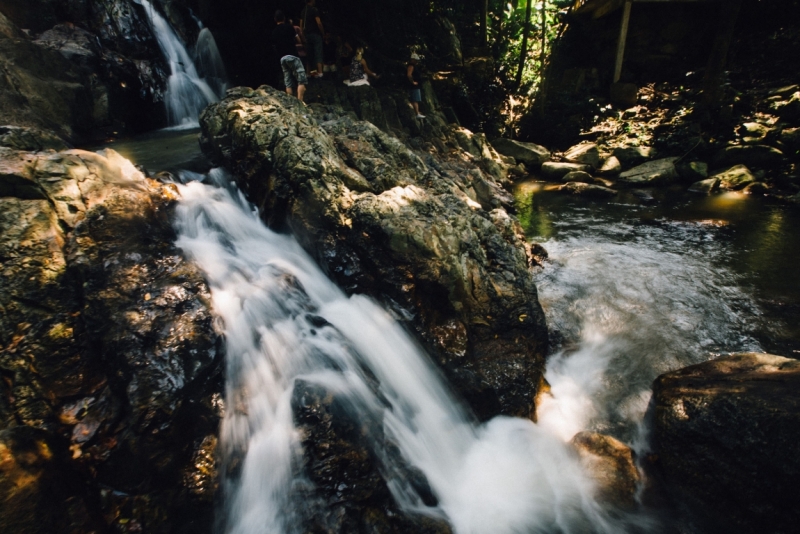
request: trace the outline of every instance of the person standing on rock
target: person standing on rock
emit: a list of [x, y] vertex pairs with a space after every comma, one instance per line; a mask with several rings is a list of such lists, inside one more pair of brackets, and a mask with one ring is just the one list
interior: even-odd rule
[[307, 82], [306, 72], [301, 60], [297, 55], [297, 33], [292, 24], [287, 21], [283, 11], [279, 10], [275, 12], [275, 21], [277, 26], [273, 31], [272, 38], [282, 67], [287, 94], [293, 95], [295, 86], [297, 88], [297, 98], [303, 103]]
[[422, 119], [426, 117], [420, 112], [419, 105], [422, 99], [421, 96], [421, 83], [422, 79], [420, 70], [418, 66], [420, 56], [416, 53], [412, 53], [409, 61], [407, 65], [407, 78], [410, 84], [409, 95], [411, 104], [416, 114], [416, 119]]
[[312, 77], [323, 77], [323, 38], [325, 32], [319, 11], [315, 6], [317, 0], [306, 0], [306, 7], [303, 12], [302, 19], [302, 28], [305, 34], [308, 46], [307, 51], [309, 58], [308, 60], [310, 68], [315, 65], [317, 68], [316, 73], [311, 73]]

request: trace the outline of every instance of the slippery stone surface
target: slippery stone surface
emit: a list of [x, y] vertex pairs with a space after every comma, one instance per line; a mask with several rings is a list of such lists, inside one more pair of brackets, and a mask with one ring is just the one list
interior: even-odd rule
[[[381, 472], [384, 467], [380, 459], [384, 455], [399, 455], [399, 451], [384, 437], [382, 421], [376, 420], [359, 420], [352, 416], [351, 399], [306, 381], [297, 381], [292, 396], [292, 406], [296, 424], [303, 438], [303, 467], [314, 487], [298, 486], [292, 497], [306, 503], [296, 518], [307, 532], [411, 532], [423, 534], [451, 534], [451, 529], [446, 521], [402, 512], [398, 507]], [[436, 505], [436, 499], [422, 473], [407, 466], [404, 473], [395, 468], [393, 483], [411, 485], [428, 505]]]
[[544, 147], [531, 143], [517, 141], [505, 138], [497, 138], [492, 141], [492, 145], [497, 152], [505, 156], [514, 158], [515, 160], [533, 168], [538, 168], [550, 159], [551, 153]]
[[620, 174], [618, 178], [619, 182], [624, 184], [640, 186], [645, 185], [658, 185], [670, 183], [678, 178], [678, 173], [674, 164], [677, 158], [666, 158], [659, 160], [651, 161], [633, 168]]
[[[176, 194], [172, 188], [146, 179], [132, 164], [111, 150], [102, 155], [77, 150], [36, 154], [1, 148], [0, 157], [0, 245], [0, 375], [0, 426], [13, 434], [38, 431], [42, 462], [56, 461], [42, 475], [43, 482], [55, 472], [68, 473], [71, 484], [15, 486], [33, 503], [49, 498], [75, 506], [56, 526], [46, 523], [27, 524], [23, 532], [89, 532], [94, 521], [107, 522], [102, 528], [129, 530], [130, 525], [148, 532], [201, 532], [209, 530], [216, 482], [194, 462], [197, 454], [216, 433], [219, 417], [213, 399], [221, 390], [221, 342], [212, 325], [209, 291], [198, 269], [184, 260], [172, 243], [175, 237], [168, 217]], [[22, 455], [31, 442], [0, 439], [13, 457]], [[0, 521], [17, 521], [14, 508], [0, 507]], [[12, 502], [21, 494], [0, 487], [0, 499]]]
[[732, 355], [662, 375], [655, 381], [649, 416], [653, 423], [652, 445], [658, 470], [689, 522], [694, 523], [705, 532], [736, 533], [793, 532], [800, 523], [800, 509], [796, 506], [797, 480], [800, 475], [800, 458], [795, 451], [800, 438], [800, 361], [766, 354], [745, 353]]
[[212, 159], [234, 171], [242, 187], [272, 227], [290, 226], [303, 244], [346, 291], [372, 295], [392, 307], [415, 329], [456, 390], [465, 398], [480, 420], [499, 414], [532, 416], [547, 343], [547, 331], [530, 270], [533, 258], [518, 221], [506, 211], [511, 199], [490, 175], [482, 173], [463, 152], [446, 158], [415, 152], [369, 123], [329, 115], [319, 124], [297, 100], [265, 86], [258, 90], [240, 88], [230, 91], [227, 99], [208, 108], [201, 117], [201, 145]]
[[595, 481], [598, 498], [622, 508], [633, 509], [636, 505], [636, 492], [641, 481], [641, 477], [636, 466], [634, 454], [631, 448], [613, 437], [593, 432], [584, 431], [577, 434], [573, 437], [570, 443], [577, 452], [586, 471]]
[[682, 162], [677, 164], [676, 167], [681, 179], [687, 182], [696, 182], [708, 178], [708, 165], [703, 162], [693, 161], [691, 162]]

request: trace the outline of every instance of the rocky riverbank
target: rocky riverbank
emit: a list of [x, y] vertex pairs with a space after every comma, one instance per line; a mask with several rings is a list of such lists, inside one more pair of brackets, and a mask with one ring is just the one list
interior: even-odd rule
[[212, 325], [208, 289], [198, 270], [183, 259], [175, 247], [170, 215], [177, 194], [172, 187], [145, 178], [132, 164], [110, 150], [103, 155], [75, 150], [59, 152], [29, 152], [0, 147], [0, 256], [3, 260], [0, 293], [0, 528], [10, 532], [94, 532], [111, 528], [120, 532], [201, 532], [210, 530], [216, 486], [215, 451], [221, 402], [223, 346]]

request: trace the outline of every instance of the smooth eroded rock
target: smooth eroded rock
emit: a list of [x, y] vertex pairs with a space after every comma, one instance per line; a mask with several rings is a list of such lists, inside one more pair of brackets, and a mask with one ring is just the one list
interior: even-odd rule
[[605, 160], [601, 166], [597, 171], [597, 174], [601, 176], [617, 176], [622, 170], [622, 166], [620, 160], [615, 156], [610, 156]]
[[561, 180], [566, 183], [573, 182], [588, 183], [593, 183], [594, 179], [588, 172], [580, 171], [573, 171], [566, 174]]
[[572, 147], [563, 154], [564, 159], [569, 162], [589, 165], [596, 170], [600, 165], [600, 154], [597, 145], [593, 143], [584, 143]]
[[723, 357], [662, 375], [654, 382], [654, 392], [649, 411], [653, 426], [652, 443], [657, 468], [688, 521], [711, 533], [736, 533], [793, 532], [800, 523], [800, 508], [796, 507], [797, 484], [800, 468], [797, 444], [800, 440], [800, 361], [766, 354], [745, 353]]
[[655, 150], [650, 147], [620, 147], [613, 150], [613, 156], [617, 158], [624, 168], [630, 168], [641, 164], [655, 157]]
[[636, 492], [642, 479], [636, 466], [634, 454], [631, 448], [613, 437], [593, 432], [584, 431], [577, 434], [573, 437], [570, 443], [577, 452], [586, 471], [595, 482], [597, 486], [597, 496], [600, 500], [608, 502], [622, 508], [634, 508], [636, 504]]
[[603, 186], [577, 182], [570, 182], [560, 187], [559, 192], [576, 196], [581, 196], [591, 198], [609, 198], [617, 195], [617, 191]]
[[706, 179], [698, 181], [691, 185], [688, 189], [688, 191], [696, 193], [705, 194], [709, 194], [719, 189], [720, 180], [717, 176], [712, 178]]
[[714, 167], [721, 167], [740, 164], [750, 167], [763, 168], [770, 168], [782, 164], [785, 160], [783, 153], [779, 150], [773, 147], [765, 145], [744, 145], [742, 146], [731, 146], [727, 147], [716, 154], [712, 162]]

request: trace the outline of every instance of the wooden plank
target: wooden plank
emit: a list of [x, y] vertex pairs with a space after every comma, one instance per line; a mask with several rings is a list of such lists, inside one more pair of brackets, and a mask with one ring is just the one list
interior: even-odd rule
[[632, 0], [626, 0], [624, 7], [618, 43], [613, 81], [613, 83], [617, 83], [621, 76], [622, 67], [627, 36], [632, 4]]

